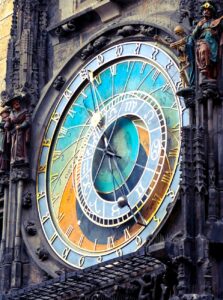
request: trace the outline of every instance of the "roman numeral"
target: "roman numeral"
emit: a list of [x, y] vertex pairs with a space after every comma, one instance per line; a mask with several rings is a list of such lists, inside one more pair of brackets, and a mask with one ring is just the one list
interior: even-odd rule
[[116, 65], [112, 65], [110, 68], [110, 71], [113, 77], [114, 76], [116, 75]]
[[60, 158], [62, 151], [58, 150], [55, 150], [53, 153], [53, 158], [52, 156], [53, 161], [55, 161], [59, 158]]
[[84, 234], [83, 236], [82, 234], [78, 242], [78, 246], [80, 246], [81, 247], [83, 243], [84, 238]]
[[168, 83], [167, 83], [162, 87], [162, 91], [165, 92], [170, 88], [170, 84]]
[[168, 156], [169, 157], [176, 158], [178, 155], [179, 149], [177, 148], [173, 148], [175, 149], [170, 150]]
[[97, 241], [99, 240], [95, 239], [94, 246], [94, 250], [95, 252], [97, 245]]
[[62, 212], [60, 212], [58, 216], [58, 222], [61, 222], [65, 216], [66, 215]]
[[166, 183], [164, 184], [169, 184], [170, 180], [171, 180], [172, 172], [170, 171], [165, 171], [165, 172], [161, 180], [161, 182]]
[[98, 75], [94, 78], [98, 86], [99, 85], [100, 85], [102, 81], [101, 82], [101, 78], [100, 75]]
[[64, 127], [61, 127], [59, 133], [58, 138], [63, 138], [67, 135], [68, 129]]
[[159, 205], [161, 203], [162, 199], [157, 193], [153, 196], [152, 200], [153, 202], [157, 202]]
[[107, 249], [111, 249], [115, 247], [114, 237], [112, 236], [111, 236], [107, 238]]
[[69, 237], [73, 231], [74, 229], [74, 228], [71, 224], [66, 231], [65, 233], [67, 237]]
[[51, 195], [51, 199], [53, 204], [55, 204], [56, 201], [60, 199], [60, 194], [59, 193], [55, 195]]
[[144, 63], [143, 62], [140, 72], [140, 74], [143, 74], [146, 66], [148, 64]]
[[131, 236], [129, 232], [129, 230], [127, 227], [125, 230], [124, 228], [124, 233], [125, 241], [131, 238]]
[[160, 71], [156, 70], [152, 77], [152, 78], [155, 82], [161, 73]]
[[56, 174], [51, 175], [50, 180], [51, 183], [55, 181], [58, 177], [59, 176], [58, 173], [54, 173]]
[[[67, 114], [72, 118], [74, 118], [74, 117], [76, 113], [74, 110], [70, 109], [69, 110]], [[85, 94], [86, 98], [87, 98], [87, 97]], [[81, 94], [82, 94], [82, 93], [81, 92]]]

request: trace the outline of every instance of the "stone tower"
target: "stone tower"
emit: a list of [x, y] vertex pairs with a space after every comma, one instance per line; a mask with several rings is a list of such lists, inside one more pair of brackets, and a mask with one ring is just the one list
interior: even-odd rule
[[[221, 253], [223, 242], [223, 141], [222, 120], [223, 70], [222, 65], [223, 1], [121, 0], [78, 0], [74, 1], [54, 0], [14, 0], [10, 36], [7, 55], [6, 87], [1, 86], [0, 161], [0, 184], [2, 215], [0, 265], [0, 299], [193, 299], [223, 299], [223, 261]], [[78, 132], [77, 126], [85, 128]]]

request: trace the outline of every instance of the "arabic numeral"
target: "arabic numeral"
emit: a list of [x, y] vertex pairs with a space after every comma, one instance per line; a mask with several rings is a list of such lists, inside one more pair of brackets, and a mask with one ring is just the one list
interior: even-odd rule
[[116, 45], [116, 56], [118, 57], [122, 55], [123, 51], [123, 46], [122, 45], [118, 45], [117, 47]]
[[155, 139], [153, 143], [152, 142], [151, 153], [151, 158], [152, 160], [156, 160], [159, 156], [160, 150], [160, 141], [159, 139]]

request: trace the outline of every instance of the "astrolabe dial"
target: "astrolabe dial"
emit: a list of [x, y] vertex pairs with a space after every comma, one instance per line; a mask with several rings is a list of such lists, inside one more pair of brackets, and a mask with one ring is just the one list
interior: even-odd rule
[[179, 70], [173, 59], [154, 44], [136, 41], [118, 44], [107, 49], [87, 62], [83, 67], [68, 83], [60, 98], [48, 123], [40, 152], [37, 176], [37, 202], [41, 224], [48, 243], [61, 260], [76, 268], [85, 268], [137, 250], [157, 229], [167, 214], [167, 206], [175, 200], [178, 190], [180, 175], [179, 167], [181, 138], [180, 133], [181, 126], [188, 124], [188, 113], [181, 99], [176, 96], [176, 91], [180, 84]]
[[[84, 141], [78, 158], [74, 160], [76, 175], [74, 179], [75, 188], [78, 192], [77, 198], [83, 211], [93, 222], [103, 226], [110, 226], [119, 225], [133, 218], [133, 213], [137, 214], [148, 200], [158, 182], [165, 164], [167, 137], [167, 130], [164, 116], [158, 103], [149, 95], [143, 92], [134, 91], [119, 95], [111, 100], [108, 98], [108, 105], [105, 101], [100, 109], [100, 114], [103, 119], [103, 127], [99, 126], [92, 126], [85, 135]], [[132, 209], [130, 211], [128, 206], [120, 208], [118, 204], [118, 199], [122, 196], [127, 196], [128, 202]]]

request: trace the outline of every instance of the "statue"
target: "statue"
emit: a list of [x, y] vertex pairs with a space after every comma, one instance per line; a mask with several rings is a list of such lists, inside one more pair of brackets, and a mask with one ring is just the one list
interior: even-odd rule
[[[178, 55], [180, 66], [180, 71], [182, 82], [184, 87], [188, 86], [193, 87], [195, 83], [195, 64], [194, 45], [194, 41], [191, 35], [187, 35], [184, 30], [182, 26], [176, 26], [174, 30], [174, 32], [178, 37], [179, 35], [179, 40], [175, 42], [170, 44], [170, 47], [178, 50]], [[187, 78], [185, 71], [187, 71], [188, 79]]]
[[26, 108], [22, 108], [22, 97], [17, 96], [6, 102], [11, 106], [12, 110], [10, 115], [5, 125], [5, 128], [8, 132], [10, 138], [11, 144], [11, 157], [10, 164], [14, 166], [18, 166], [28, 164], [28, 159], [27, 148], [29, 140], [29, 131], [30, 125], [28, 112]]
[[194, 45], [194, 41], [192, 37], [192, 36], [186, 34], [182, 26], [179, 25], [175, 27], [174, 32], [180, 38], [176, 42], [170, 43], [164, 40], [157, 36], [154, 36], [154, 39], [157, 40], [166, 45], [177, 50], [178, 52], [178, 57], [180, 68], [180, 73], [183, 87], [189, 87], [187, 86], [193, 87], [195, 83], [195, 64]]
[[8, 107], [4, 107], [0, 113], [1, 118], [0, 125], [0, 174], [3, 173], [7, 172], [9, 168], [9, 159], [10, 145], [7, 136], [7, 132], [4, 127], [6, 123], [8, 120], [10, 114], [10, 110]]
[[223, 43], [223, 38], [222, 34], [223, 26], [223, 16], [217, 19], [214, 18], [216, 11], [215, 4], [211, 1], [206, 1], [201, 7], [202, 11], [203, 19], [199, 21], [192, 34], [193, 38], [197, 41], [196, 44], [196, 63], [200, 72], [203, 77], [201, 78], [210, 79], [217, 79], [217, 65], [219, 57], [219, 48]]

